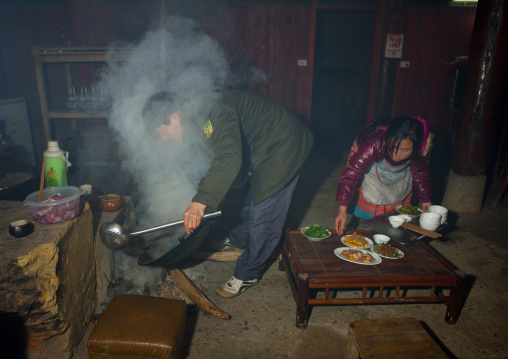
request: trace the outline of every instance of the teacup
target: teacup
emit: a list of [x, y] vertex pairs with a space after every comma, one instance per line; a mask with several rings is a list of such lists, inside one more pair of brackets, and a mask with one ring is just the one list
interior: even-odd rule
[[400, 227], [404, 222], [405, 224], [405, 219], [399, 216], [389, 216], [388, 219], [392, 227], [396, 228]]

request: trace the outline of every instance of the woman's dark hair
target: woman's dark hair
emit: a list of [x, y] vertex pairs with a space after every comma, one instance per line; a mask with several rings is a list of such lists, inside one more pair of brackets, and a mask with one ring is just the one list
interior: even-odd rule
[[155, 129], [159, 126], [168, 122], [169, 115], [176, 110], [176, 105], [174, 102], [174, 98], [170, 92], [165, 91], [159, 92], [149, 97], [143, 107], [142, 112], [142, 118], [145, 124], [148, 133], [155, 134]]
[[409, 116], [399, 116], [394, 118], [386, 117], [380, 117], [359, 133], [359, 144], [365, 141], [368, 135], [379, 127], [387, 126], [387, 130], [384, 138], [387, 140], [387, 151], [390, 153], [397, 151], [402, 140], [409, 139], [413, 144], [413, 155], [419, 154], [422, 141], [423, 140], [424, 130], [422, 123], [418, 120]]

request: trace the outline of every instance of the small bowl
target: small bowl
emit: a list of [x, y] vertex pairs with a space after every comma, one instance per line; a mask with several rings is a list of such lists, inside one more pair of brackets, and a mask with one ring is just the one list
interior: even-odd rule
[[404, 222], [405, 224], [405, 219], [399, 216], [389, 216], [388, 219], [392, 227], [396, 228], [400, 227]]
[[445, 224], [447, 219], [447, 215], [445, 215], [441, 217], [441, 225], [444, 225]]
[[439, 214], [443, 216], [443, 215], [447, 215], [448, 211], [448, 209], [442, 206], [436, 205], [431, 205], [430, 207], [429, 205], [428, 211], [431, 213], [435, 213]]
[[82, 184], [84, 185], [80, 185], [79, 188], [81, 191], [83, 195], [88, 195], [92, 194], [92, 185], [90, 184]]
[[403, 214], [401, 214], [397, 216], [400, 217], [404, 219], [406, 223], [407, 222], [413, 221], [412, 220], [413, 218], [411, 216]]
[[427, 230], [432, 231], [434, 231], [439, 227], [440, 223], [440, 222], [436, 224], [434, 223], [429, 223], [420, 221], [420, 227]]
[[387, 236], [382, 234], [376, 234], [372, 236], [374, 237], [373, 238], [375, 243], [381, 245], [386, 244], [390, 241], [390, 237]]
[[34, 224], [25, 220], [20, 220], [12, 222], [9, 225], [9, 233], [13, 236], [19, 238], [26, 236], [32, 233], [33, 232], [35, 227]]
[[441, 224], [443, 224], [446, 222], [448, 213], [448, 209], [447, 209], [444, 207], [437, 205], [431, 205], [428, 210], [429, 210], [430, 213], [436, 213], [441, 215]]
[[101, 197], [99, 205], [102, 210], [108, 212], [112, 212], [117, 211], [121, 208], [123, 204], [123, 200], [121, 196], [117, 194], [109, 194], [104, 197]]
[[440, 224], [441, 220], [441, 215], [437, 213], [432, 213], [428, 212], [426, 213], [422, 213], [420, 217], [420, 223], [424, 222], [430, 224]]

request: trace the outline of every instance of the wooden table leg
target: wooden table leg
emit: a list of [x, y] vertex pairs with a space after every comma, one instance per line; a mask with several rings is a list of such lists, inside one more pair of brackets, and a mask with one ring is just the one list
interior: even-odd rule
[[462, 304], [462, 300], [464, 285], [465, 273], [459, 270], [454, 272], [457, 277], [457, 281], [455, 285], [450, 289], [450, 293], [451, 299], [447, 305], [447, 311], [445, 317], [445, 321], [450, 324], [454, 324], [457, 321], [460, 309], [460, 305]]
[[285, 271], [286, 269], [284, 263], [284, 253], [282, 250], [278, 257], [279, 265], [278, 267], [280, 271]]
[[309, 280], [310, 276], [306, 273], [299, 273], [298, 276], [297, 304], [296, 326], [301, 329], [305, 329], [308, 324], [308, 310], [309, 288]]

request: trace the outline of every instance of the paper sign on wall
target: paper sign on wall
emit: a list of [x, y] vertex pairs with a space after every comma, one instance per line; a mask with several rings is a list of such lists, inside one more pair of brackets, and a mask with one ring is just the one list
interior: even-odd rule
[[387, 33], [385, 48], [385, 52], [384, 57], [387, 58], [401, 58], [402, 56], [403, 43], [404, 35], [403, 33]]

